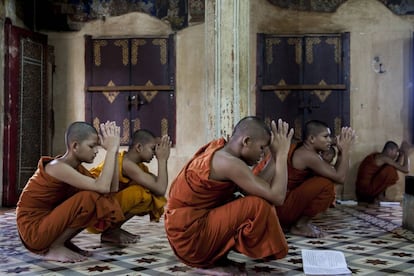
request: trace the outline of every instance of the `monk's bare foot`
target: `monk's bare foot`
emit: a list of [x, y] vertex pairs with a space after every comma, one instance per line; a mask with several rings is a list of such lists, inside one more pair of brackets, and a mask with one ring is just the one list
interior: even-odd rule
[[245, 267], [245, 263], [241, 263], [231, 260], [226, 257], [222, 259], [217, 262], [215, 267], [203, 269], [196, 269], [196, 273], [198, 274], [207, 275], [221, 275], [219, 276], [226, 275], [247, 275], [246, 269]]
[[76, 252], [69, 249], [64, 246], [60, 246], [56, 247], [51, 247], [47, 253], [43, 255], [43, 259], [50, 261], [55, 261], [65, 263], [70, 263], [79, 262], [83, 261], [87, 259], [86, 257]]
[[309, 223], [308, 224], [300, 225], [296, 225], [291, 227], [290, 232], [291, 234], [296, 235], [302, 236], [310, 238], [321, 238], [325, 236], [327, 234], [317, 227]]
[[122, 230], [119, 228], [115, 229], [111, 229], [106, 231], [101, 234], [101, 242], [106, 242], [115, 244], [120, 245], [126, 245], [130, 244], [137, 243], [138, 239], [138, 238], [134, 236], [130, 236], [133, 234], [128, 234], [124, 233], [127, 231]]
[[136, 234], [133, 234], [121, 228], [118, 229], [123, 232], [123, 234], [127, 235], [137, 240], [137, 241], [140, 240], [140, 235]]
[[71, 250], [82, 255], [82, 256], [89, 257], [93, 255], [92, 251], [84, 250], [80, 248], [70, 241], [67, 241], [64, 243], [65, 247], [66, 247]]

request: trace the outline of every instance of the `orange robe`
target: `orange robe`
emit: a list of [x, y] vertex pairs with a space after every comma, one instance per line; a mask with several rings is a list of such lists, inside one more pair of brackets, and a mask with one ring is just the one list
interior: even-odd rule
[[379, 153], [373, 153], [364, 158], [359, 167], [356, 182], [356, 194], [358, 201], [368, 202], [371, 203], [382, 193], [390, 186], [394, 185], [398, 179], [398, 175], [397, 171], [393, 166], [389, 165], [377, 166], [375, 162], [375, 156]]
[[311, 170], [299, 170], [294, 168], [292, 164], [292, 157], [295, 150], [298, 146], [297, 144], [292, 144], [288, 156], [288, 180], [286, 197], [283, 205], [276, 207], [281, 225], [285, 227], [289, 227], [298, 221], [300, 217], [305, 216], [311, 218], [324, 211], [327, 210], [335, 198], [335, 189], [334, 182], [327, 178], [315, 175]]
[[[164, 207], [166, 203], [166, 198], [163, 196], [156, 196], [148, 189], [143, 187], [126, 176], [123, 175], [123, 162], [126, 151], [122, 151], [118, 156], [119, 172], [119, 184], [120, 190], [115, 197], [120, 204], [124, 214], [130, 214], [143, 216], [144, 215], [149, 214], [151, 222], [152, 221], [160, 222], [159, 221], [164, 211]], [[95, 177], [99, 176], [102, 171], [104, 163], [100, 163], [97, 167], [91, 169], [90, 171]], [[148, 167], [143, 163], [136, 164], [146, 173], [150, 173]], [[88, 229], [93, 232], [93, 229]]]
[[[29, 251], [40, 254], [47, 252], [50, 246], [67, 228], [82, 229], [94, 225], [99, 225], [104, 230], [113, 225], [123, 220], [124, 216], [118, 203], [114, 198], [112, 194], [103, 195], [92, 191], [81, 191], [72, 186], [58, 180], [49, 175], [45, 172], [44, 167], [47, 163], [54, 159], [51, 157], [42, 157], [39, 162], [37, 170], [34, 174], [28, 181], [21, 194], [16, 208], [17, 220], [17, 226], [20, 237], [24, 245]], [[92, 177], [89, 173], [87, 169], [81, 165], [76, 169], [81, 173]]]
[[270, 257], [279, 259], [285, 257], [288, 251], [288, 246], [278, 220], [274, 207], [265, 200], [255, 196], [248, 196], [236, 199], [233, 197], [238, 185], [232, 182], [216, 181], [209, 179], [211, 161], [214, 153], [225, 145], [225, 139], [220, 139], [211, 142], [199, 149], [193, 157], [181, 171], [173, 182], [170, 191], [165, 216], [165, 226], [168, 239], [173, 250], [180, 260], [188, 265], [198, 267], [207, 267], [212, 266], [219, 260], [227, 255], [231, 249], [253, 258], [259, 258]]

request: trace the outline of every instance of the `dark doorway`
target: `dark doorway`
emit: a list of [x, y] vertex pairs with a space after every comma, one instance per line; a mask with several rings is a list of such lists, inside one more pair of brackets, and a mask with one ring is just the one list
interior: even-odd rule
[[3, 206], [15, 206], [20, 194], [27, 181], [35, 172], [40, 156], [50, 154], [51, 133], [50, 118], [49, 114], [51, 109], [48, 102], [47, 75], [47, 36], [14, 26], [8, 18], [5, 22], [5, 65], [4, 134], [3, 177]]

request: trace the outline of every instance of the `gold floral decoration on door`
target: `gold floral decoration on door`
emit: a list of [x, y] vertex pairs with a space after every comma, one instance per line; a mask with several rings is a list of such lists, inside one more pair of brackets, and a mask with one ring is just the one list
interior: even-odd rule
[[94, 62], [96, 66], [100, 66], [101, 64], [101, 47], [107, 46], [108, 44], [108, 42], [104, 40], [95, 40], [94, 43], [93, 48]]
[[341, 41], [339, 37], [331, 37], [326, 39], [326, 43], [334, 46], [334, 57], [335, 63], [339, 64], [341, 61]]
[[[106, 92], [101, 92], [112, 105], [113, 102], [119, 94], [121, 92], [117, 91], [104, 91]], [[107, 87], [112, 87], [116, 86], [114, 82], [112, 80], [108, 82]]]
[[302, 42], [301, 38], [289, 38], [287, 42], [289, 46], [290, 45], [294, 45], [295, 47], [295, 61], [299, 66], [302, 62]]
[[[325, 100], [329, 97], [332, 92], [332, 90], [314, 90], [312, 93], [316, 95], [319, 99], [321, 102], [325, 102]], [[323, 80], [322, 79], [319, 83], [319, 86], [325, 86], [327, 85], [325, 81]]]
[[[285, 102], [284, 101], [286, 98], [291, 92], [290, 90], [275, 90], [274, 92], [277, 97], [278, 97], [281, 102]], [[285, 86], [286, 84], [287, 83], [283, 80], [285, 79], [281, 79], [278, 84], [278, 86]]]
[[273, 62], [273, 45], [278, 45], [281, 41], [280, 39], [276, 38], [267, 38], [266, 41], [266, 60], [267, 64], [272, 64]]
[[[146, 102], [150, 103], [155, 97], [158, 93], [158, 91], [156, 90], [150, 90], [148, 91], [142, 91], [140, 92], [143, 97], [145, 98]], [[154, 85], [149, 79], [145, 85], [147, 87], [153, 87]]]
[[162, 64], [166, 64], [167, 62], [167, 43], [166, 39], [155, 39], [152, 41], [153, 45], [157, 45], [160, 46], [160, 63]]
[[122, 51], [122, 62], [124, 66], [127, 66], [129, 62], [129, 53], [128, 40], [116, 40], [114, 43], [115, 46], [121, 47]]
[[314, 59], [313, 52], [313, 46], [318, 44], [321, 42], [320, 38], [316, 37], [310, 37], [306, 38], [306, 59], [308, 64], [312, 64]]
[[132, 39], [131, 46], [131, 63], [132, 65], [136, 65], [138, 62], [138, 52], [139, 46], [142, 46], [146, 44], [146, 40], [144, 39]]

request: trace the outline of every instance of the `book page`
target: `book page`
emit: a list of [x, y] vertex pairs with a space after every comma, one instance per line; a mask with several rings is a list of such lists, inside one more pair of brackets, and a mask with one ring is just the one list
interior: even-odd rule
[[339, 251], [329, 250], [312, 250], [302, 249], [302, 255], [303, 265], [304, 271], [306, 275], [335, 275], [346, 274], [350, 275], [351, 271], [347, 267], [345, 257], [343, 253]]

